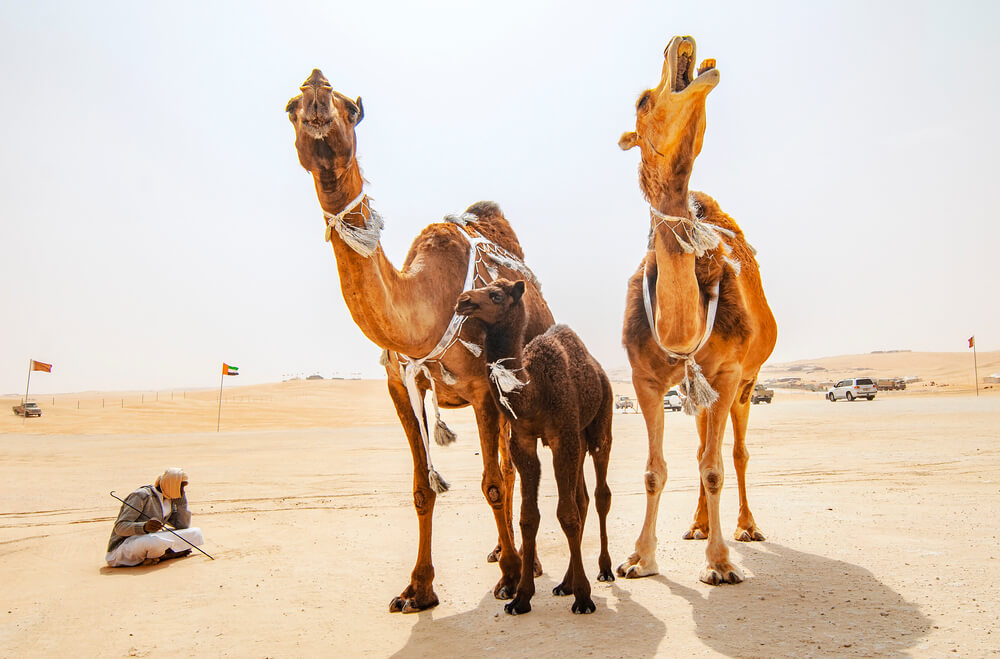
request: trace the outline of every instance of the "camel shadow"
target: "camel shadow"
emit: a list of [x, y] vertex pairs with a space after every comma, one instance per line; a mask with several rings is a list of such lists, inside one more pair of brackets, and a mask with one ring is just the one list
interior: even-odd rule
[[803, 656], [811, 654], [847, 653], [874, 656], [902, 656], [930, 631], [931, 623], [918, 607], [881, 582], [867, 569], [845, 562], [795, 550], [769, 542], [764, 544], [729, 543], [741, 555], [739, 563], [754, 570], [754, 576], [738, 586], [713, 587], [706, 593], [659, 576], [652, 578], [667, 585], [673, 594], [684, 598], [691, 604], [698, 637], [710, 648], [727, 656]]
[[570, 646], [574, 655], [608, 656], [609, 644], [621, 635], [623, 629], [629, 629], [629, 656], [654, 656], [667, 631], [665, 623], [631, 599], [631, 593], [614, 582], [606, 585], [593, 582], [591, 595], [598, 608], [596, 612], [588, 615], [575, 615], [569, 610], [574, 597], [555, 597], [550, 594], [556, 582], [544, 575], [536, 579], [537, 593], [532, 599], [532, 612], [514, 617], [503, 612], [505, 602], [495, 599], [491, 593], [486, 593], [475, 609], [442, 617], [434, 609], [417, 613], [419, 620], [413, 628], [405, 646], [390, 656], [399, 658], [457, 656], [496, 657], [519, 657], [564, 656]]

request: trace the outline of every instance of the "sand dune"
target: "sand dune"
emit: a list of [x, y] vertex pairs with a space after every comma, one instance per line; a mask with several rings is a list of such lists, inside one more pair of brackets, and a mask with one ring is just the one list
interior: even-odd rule
[[[169, 653], [202, 656], [383, 656], [413, 657], [700, 656], [983, 656], [996, 653], [998, 523], [994, 510], [1000, 488], [1000, 397], [996, 390], [945, 396], [900, 391], [865, 402], [830, 404], [815, 394], [778, 395], [773, 405], [752, 408], [750, 437], [750, 503], [767, 542], [728, 544], [749, 579], [739, 586], [711, 587], [698, 582], [705, 544], [681, 539], [694, 511], [698, 487], [694, 420], [679, 413], [667, 414], [665, 451], [671, 469], [658, 523], [660, 576], [593, 586], [597, 612], [589, 617], [570, 614], [570, 600], [550, 596], [569, 556], [555, 517], [555, 491], [548, 451], [542, 451], [540, 556], [544, 569], [530, 615], [510, 618], [490, 592], [500, 573], [484, 559], [497, 540], [492, 517], [480, 491], [481, 459], [471, 410], [445, 411], [446, 420], [459, 434], [458, 444], [434, 450], [435, 465], [454, 487], [437, 501], [434, 525], [437, 608], [409, 616], [388, 613], [388, 602], [406, 585], [415, 556], [416, 520], [411, 501], [412, 460], [384, 387], [380, 381], [308, 381], [227, 389], [220, 433], [215, 432], [217, 406], [213, 390], [154, 400], [119, 394], [126, 407], [109, 405], [112, 395], [40, 397], [45, 416], [28, 420], [0, 413], [0, 570], [5, 582], [0, 641], [4, 656], [161, 656]], [[117, 504], [107, 492], [126, 493], [171, 465], [183, 466], [191, 476], [190, 505], [215, 560], [194, 556], [145, 568], [109, 569], [101, 562]], [[609, 481], [614, 493], [608, 531], [615, 565], [630, 553], [643, 516], [646, 431], [640, 414], [616, 414]], [[961, 369], [943, 357], [899, 366], [959, 384]], [[730, 463], [722, 502], [723, 526], [731, 534], [739, 507]], [[846, 367], [895, 368], [897, 355], [836, 358]], [[596, 576], [597, 534], [592, 514], [584, 538], [585, 569]]]

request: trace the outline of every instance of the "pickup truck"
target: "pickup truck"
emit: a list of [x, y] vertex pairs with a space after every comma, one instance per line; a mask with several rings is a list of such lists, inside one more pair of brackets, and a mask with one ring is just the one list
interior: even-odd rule
[[12, 408], [15, 415], [27, 417], [35, 416], [39, 417], [42, 415], [42, 411], [35, 402], [30, 401], [22, 404], [13, 406]]
[[763, 384], [756, 384], [754, 390], [751, 396], [751, 404], [757, 404], [764, 402], [769, 404], [773, 402], [774, 391], [765, 387]]

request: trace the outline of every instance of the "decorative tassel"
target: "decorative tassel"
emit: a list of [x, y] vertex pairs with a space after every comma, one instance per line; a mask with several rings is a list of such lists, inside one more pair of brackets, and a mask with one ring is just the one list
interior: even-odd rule
[[741, 263], [737, 260], [727, 255], [728, 256], [723, 257], [723, 261], [730, 266], [733, 271], [735, 277], [739, 277], [741, 270]]
[[693, 358], [688, 358], [685, 363], [686, 374], [680, 388], [686, 397], [683, 404], [683, 408], [686, 414], [694, 416], [702, 410], [706, 410], [712, 407], [719, 397], [718, 393], [713, 389], [705, 377], [701, 368]]
[[462, 213], [460, 214], [449, 214], [444, 217], [444, 221], [456, 224], [463, 227], [470, 223], [477, 222], [479, 218], [475, 215], [471, 213]]
[[496, 384], [498, 391], [499, 402], [510, 412], [515, 420], [517, 416], [505, 394], [517, 391], [530, 382], [521, 382], [514, 373], [516, 372], [501, 365], [504, 362], [514, 358], [505, 358], [492, 363], [488, 364], [490, 379]]
[[387, 349], [384, 349], [381, 354], [379, 360], [379, 364], [383, 367], [389, 366], [389, 354]]
[[477, 358], [481, 356], [482, 352], [482, 347], [476, 344], [466, 341], [460, 338], [459, 341], [471, 354]]
[[429, 484], [432, 490], [437, 494], [441, 494], [449, 490], [450, 486], [434, 468], [430, 468], [428, 472]]
[[438, 417], [434, 432], [435, 442], [441, 446], [446, 446], [452, 444], [457, 440], [457, 436], [445, 423], [440, 417]]
[[453, 385], [457, 383], [457, 377], [446, 368], [442, 362], [438, 362], [440, 368], [442, 380], [448, 385]]

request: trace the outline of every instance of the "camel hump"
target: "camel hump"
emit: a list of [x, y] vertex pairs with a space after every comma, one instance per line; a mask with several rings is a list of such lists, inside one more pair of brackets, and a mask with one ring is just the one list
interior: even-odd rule
[[497, 217], [503, 217], [503, 213], [499, 205], [493, 201], [479, 201], [468, 207], [465, 212], [475, 215], [481, 220]]

